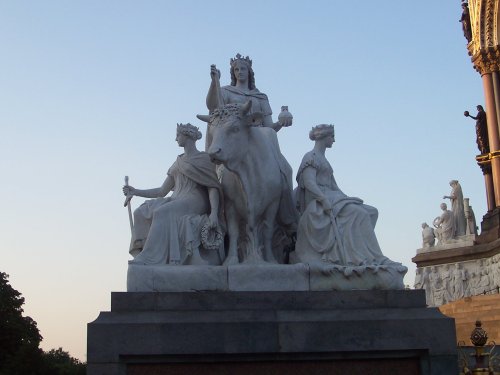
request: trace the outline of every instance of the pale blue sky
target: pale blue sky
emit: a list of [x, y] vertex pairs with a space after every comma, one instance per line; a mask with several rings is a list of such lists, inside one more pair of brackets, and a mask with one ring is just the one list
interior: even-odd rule
[[[486, 211], [483, 176], [474, 159], [476, 153], [474, 122], [462, 115], [466, 109], [475, 115], [475, 105], [484, 103], [480, 76], [472, 68], [459, 21], [461, 2], [437, 1], [425, 5], [408, 1], [281, 1], [255, 0], [250, 2], [206, 1], [0, 1], [0, 167], [2, 204], [0, 210], [1, 270], [10, 274], [10, 283], [26, 297], [25, 311], [37, 321], [47, 349], [60, 346], [86, 361], [86, 324], [110, 307], [110, 291], [125, 291], [130, 229], [121, 191], [124, 175], [129, 175], [131, 185], [141, 188], [159, 187], [180, 150], [174, 140], [176, 122], [191, 122], [205, 129], [195, 114], [206, 112], [205, 97], [210, 81], [210, 64], [216, 64], [222, 72], [221, 84], [229, 84], [229, 59], [239, 52], [252, 58], [257, 87], [268, 95], [276, 119], [281, 105], [288, 105], [295, 125], [278, 133], [282, 151], [296, 172], [303, 154], [313, 147], [307, 136], [310, 127], [323, 122], [336, 124], [336, 145], [326, 153], [334, 169], [337, 181], [346, 194], [360, 197], [379, 209], [378, 238], [385, 255], [410, 267], [406, 282], [413, 284], [414, 265], [410, 262], [420, 244], [420, 224], [439, 215], [442, 196], [449, 193], [449, 179], [459, 179], [479, 222]], [[135, 208], [141, 201], [135, 198], [132, 203]]]

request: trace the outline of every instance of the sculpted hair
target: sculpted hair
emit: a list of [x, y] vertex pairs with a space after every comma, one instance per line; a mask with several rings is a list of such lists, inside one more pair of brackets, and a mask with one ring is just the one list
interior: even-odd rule
[[177, 132], [182, 134], [196, 141], [202, 138], [202, 134], [199, 130], [199, 128], [189, 123], [185, 124], [180, 123], [182, 124], [177, 124]]
[[252, 66], [252, 60], [250, 60], [248, 56], [244, 58], [239, 54], [237, 54], [235, 58], [231, 58], [230, 62], [231, 86], [235, 86], [237, 81], [234, 72], [234, 68], [236, 64], [238, 61], [243, 63], [247, 66], [249, 74], [248, 81], [248, 88], [251, 90], [255, 89], [255, 83], [254, 72]]
[[335, 137], [334, 129], [334, 125], [322, 124], [321, 124], [314, 127], [313, 127], [309, 133], [309, 138], [314, 141], [318, 139], [320, 139], [329, 135], [331, 135]]

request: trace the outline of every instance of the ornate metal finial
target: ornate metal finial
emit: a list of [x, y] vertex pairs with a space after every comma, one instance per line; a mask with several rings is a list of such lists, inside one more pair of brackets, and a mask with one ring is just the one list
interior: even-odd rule
[[247, 55], [244, 59], [243, 57], [239, 52], [235, 57], [230, 59], [230, 65], [232, 66], [238, 61], [243, 61], [250, 67], [252, 67], [252, 60]]
[[484, 346], [487, 342], [488, 337], [486, 331], [481, 327], [482, 325], [481, 321], [477, 320], [475, 324], [476, 328], [472, 331], [470, 339], [473, 345], [477, 347], [480, 346]]

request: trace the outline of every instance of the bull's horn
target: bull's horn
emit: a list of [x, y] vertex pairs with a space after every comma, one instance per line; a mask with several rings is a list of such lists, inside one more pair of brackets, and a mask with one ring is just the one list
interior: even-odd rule
[[242, 113], [245, 115], [249, 112], [252, 106], [252, 102], [253, 101], [249, 100], [242, 106]]
[[206, 123], [210, 122], [210, 116], [208, 115], [197, 115], [197, 118], [201, 120], [201, 121], [208, 122]]

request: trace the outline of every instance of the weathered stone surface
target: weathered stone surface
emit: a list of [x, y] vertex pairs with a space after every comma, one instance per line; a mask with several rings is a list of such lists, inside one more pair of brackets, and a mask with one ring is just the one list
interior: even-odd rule
[[302, 263], [288, 265], [264, 263], [262, 264], [240, 264], [228, 266], [162, 266], [129, 264], [127, 279], [127, 292], [177, 292], [200, 291], [312, 291], [380, 289], [384, 290], [391, 289], [404, 289], [403, 278], [407, 268], [401, 269], [401, 265], [396, 263], [382, 266], [342, 267], [335, 266], [327, 263], [310, 265]]
[[228, 290], [227, 277], [227, 270], [225, 267], [209, 266], [187, 266], [145, 265], [141, 265], [129, 264], [127, 278], [127, 290], [130, 292], [161, 291], [165, 292], [172, 291], [205, 291]]
[[285, 291], [305, 291], [310, 290], [309, 281], [309, 268], [307, 264], [298, 263], [300, 264], [288, 265], [269, 264], [258, 266], [241, 264], [228, 267], [228, 278], [229, 290], [236, 291], [274, 291], [278, 290]]
[[384, 290], [393, 289], [404, 289], [403, 278], [406, 271], [400, 273], [398, 265], [392, 264], [391, 265], [376, 267], [342, 267], [322, 265], [310, 265], [310, 289], [315, 291], [328, 290], [353, 290], [376, 289]]

